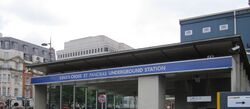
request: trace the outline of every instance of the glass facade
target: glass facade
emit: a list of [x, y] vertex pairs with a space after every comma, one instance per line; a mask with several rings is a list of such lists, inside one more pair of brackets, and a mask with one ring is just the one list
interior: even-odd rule
[[[87, 87], [82, 85], [64, 85], [60, 84], [62, 85], [52, 85], [48, 86], [48, 94], [47, 99], [48, 103], [48, 109], [137, 109], [137, 101], [136, 96], [125, 96], [118, 94], [113, 93], [113, 92], [102, 89], [95, 88], [91, 87]], [[105, 98], [101, 99], [100, 100], [100, 96], [103, 96], [104, 94]]]
[[49, 101], [48, 99], [49, 103], [48, 102], [49, 109], [60, 109], [60, 90], [61, 86], [49, 86], [48, 90], [49, 94]]

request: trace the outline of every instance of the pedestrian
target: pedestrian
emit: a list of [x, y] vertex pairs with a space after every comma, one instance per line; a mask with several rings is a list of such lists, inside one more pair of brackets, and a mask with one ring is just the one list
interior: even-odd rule
[[0, 109], [5, 109], [5, 105], [4, 102], [0, 101]]

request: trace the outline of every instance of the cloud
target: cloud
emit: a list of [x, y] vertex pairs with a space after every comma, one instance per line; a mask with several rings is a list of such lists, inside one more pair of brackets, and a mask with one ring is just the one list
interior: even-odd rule
[[41, 4], [34, 2], [37, 0], [31, 1], [33, 0], [13, 0], [13, 2], [6, 4], [2, 6], [1, 7], [2, 12], [5, 12], [5, 14], [9, 14], [17, 16], [17, 17], [26, 22], [33, 23], [31, 24], [44, 25], [57, 25], [62, 24], [62, 20], [55, 16], [44, 8], [43, 8]]
[[4, 29], [3, 28], [3, 24], [4, 26], [3, 22], [3, 18], [4, 17], [0, 16], [0, 30]]

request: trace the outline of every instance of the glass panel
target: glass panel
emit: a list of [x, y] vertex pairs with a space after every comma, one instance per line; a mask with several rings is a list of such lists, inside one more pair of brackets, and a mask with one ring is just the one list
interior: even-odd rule
[[119, 95], [116, 95], [115, 98], [115, 106], [116, 108], [114, 109], [122, 109], [123, 97]]
[[107, 94], [107, 99], [106, 97], [107, 101], [107, 109], [114, 109], [114, 95], [112, 94]]
[[76, 87], [75, 92], [75, 103], [76, 101], [75, 109], [85, 109], [85, 94], [86, 88], [82, 87]]
[[60, 107], [60, 86], [50, 86], [48, 90], [49, 94], [49, 109], [59, 109]]
[[63, 85], [62, 88], [62, 108], [65, 109], [74, 109], [72, 108], [73, 106], [73, 85]]
[[88, 108], [86, 109], [96, 109], [96, 90], [92, 89], [89, 89], [88, 92], [88, 96], [87, 101], [88, 99], [87, 104]]
[[115, 106], [116, 108], [114, 109], [137, 109], [137, 99], [136, 98], [138, 97], [130, 96], [115, 96]]

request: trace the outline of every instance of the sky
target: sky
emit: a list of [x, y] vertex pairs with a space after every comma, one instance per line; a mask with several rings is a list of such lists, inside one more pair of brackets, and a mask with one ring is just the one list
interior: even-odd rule
[[64, 47], [64, 42], [71, 40], [90, 36], [105, 35], [117, 41], [129, 45], [134, 48], [140, 48], [152, 46], [155, 46], [180, 42], [180, 29], [179, 20], [191, 17], [221, 12], [231, 10], [248, 7], [248, 0], [0, 0], [0, 32], [5, 36], [12, 37], [39, 45], [45, 42], [49, 42], [51, 36], [52, 41], [52, 46], [57, 50], [62, 50]]

